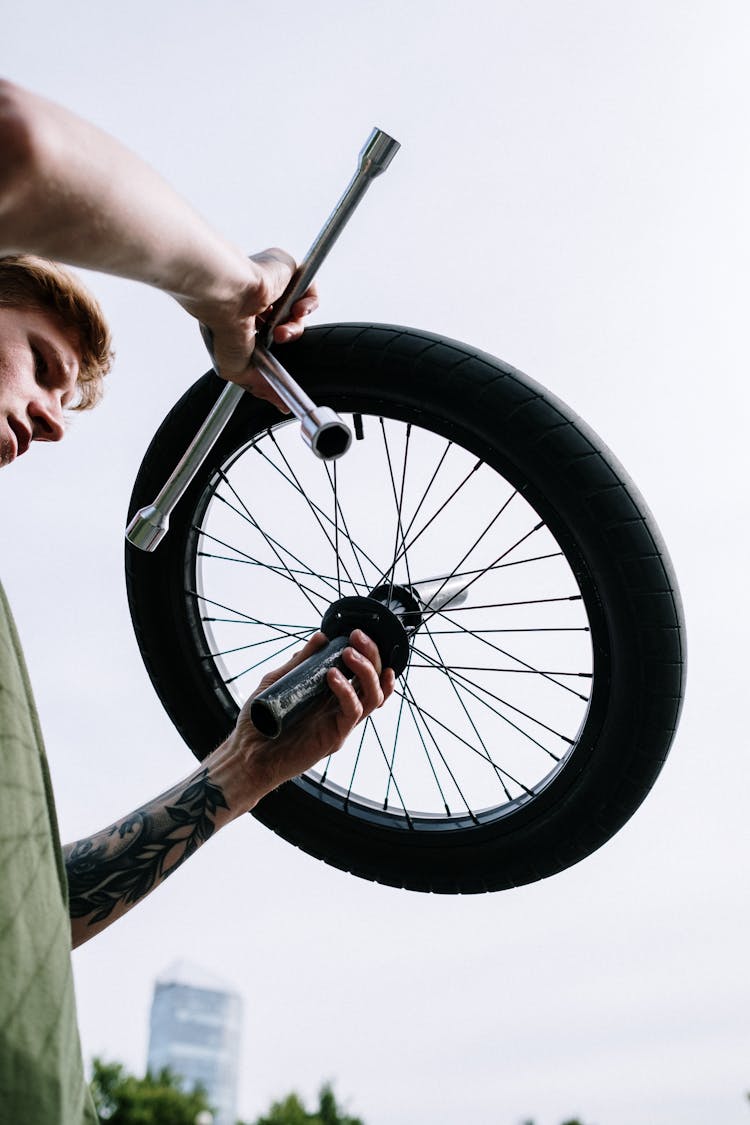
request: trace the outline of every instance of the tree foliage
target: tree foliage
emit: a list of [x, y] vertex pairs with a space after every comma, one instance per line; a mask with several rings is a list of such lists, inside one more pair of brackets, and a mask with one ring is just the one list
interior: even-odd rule
[[[560, 1125], [585, 1125], [578, 1117], [573, 1119], [567, 1119]], [[535, 1125], [533, 1120], [529, 1119], [529, 1120], [523, 1122], [522, 1125]]]
[[115, 1062], [106, 1063], [95, 1057], [91, 1085], [92, 1095], [100, 1119], [108, 1125], [195, 1125], [197, 1114], [210, 1108], [204, 1091], [199, 1088], [187, 1093], [181, 1087], [179, 1078], [166, 1068], [155, 1074], [148, 1072], [142, 1079], [127, 1073], [123, 1065]]
[[[149, 1072], [141, 1079], [128, 1073], [122, 1064], [114, 1062], [106, 1063], [95, 1057], [91, 1085], [94, 1102], [101, 1121], [107, 1125], [194, 1125], [199, 1114], [210, 1109], [205, 1093], [200, 1087], [188, 1092], [182, 1090], [179, 1077], [166, 1068], [155, 1074]], [[338, 1102], [330, 1083], [325, 1083], [318, 1092], [318, 1107], [309, 1112], [297, 1093], [293, 1092], [273, 1103], [268, 1111], [254, 1121], [251, 1125], [366, 1125], [361, 1118], [350, 1116]], [[585, 1125], [579, 1118], [565, 1119], [560, 1125]], [[522, 1125], [535, 1125], [530, 1118]]]
[[361, 1118], [348, 1115], [338, 1103], [331, 1085], [327, 1083], [321, 1087], [318, 1097], [318, 1108], [312, 1112], [308, 1112], [297, 1094], [292, 1093], [282, 1100], [273, 1103], [269, 1111], [255, 1121], [253, 1125], [365, 1125]]

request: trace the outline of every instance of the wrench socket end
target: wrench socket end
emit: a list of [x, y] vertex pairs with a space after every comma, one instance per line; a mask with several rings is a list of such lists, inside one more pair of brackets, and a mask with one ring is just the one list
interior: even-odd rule
[[386, 170], [393, 158], [401, 147], [399, 142], [380, 129], [375, 127], [370, 135], [359, 155], [358, 166], [360, 170], [366, 170], [371, 178], [379, 175]]
[[130, 522], [126, 530], [126, 538], [131, 545], [143, 551], [153, 552], [167, 533], [169, 526], [169, 518], [156, 506], [152, 504], [139, 510]]
[[316, 455], [323, 460], [334, 460], [346, 453], [352, 443], [352, 434], [350, 429], [330, 407], [315, 407], [301, 421], [301, 431], [303, 439]]

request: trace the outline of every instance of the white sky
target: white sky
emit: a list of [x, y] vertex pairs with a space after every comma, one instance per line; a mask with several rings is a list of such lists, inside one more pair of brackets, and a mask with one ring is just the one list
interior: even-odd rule
[[[104, 5], [26, 1], [3, 12], [0, 71], [90, 117], [143, 154], [232, 239], [251, 250], [278, 243], [302, 255], [352, 173], [357, 151], [374, 123], [401, 139], [404, 148], [370, 196], [322, 273], [323, 320], [365, 319], [408, 324], [468, 341], [517, 365], [568, 401], [610, 444], [645, 494], [670, 548], [686, 602], [691, 662], [687, 704], [673, 754], [643, 809], [606, 848], [562, 876], [512, 892], [468, 898], [427, 897], [371, 885], [318, 864], [245, 817], [212, 842], [149, 901], [74, 956], [84, 1050], [144, 1066], [151, 983], [168, 963], [183, 956], [234, 980], [247, 1006], [240, 1110], [248, 1119], [293, 1087], [309, 1097], [326, 1077], [369, 1125], [481, 1123], [554, 1125], [577, 1113], [590, 1125], [745, 1125], [749, 1086], [747, 954], [747, 726], [744, 716], [747, 603], [746, 453], [748, 348], [750, 9], [742, 0], [440, 2], [251, 4], [225, 0]], [[170, 404], [207, 365], [196, 327], [165, 297], [128, 283], [91, 276], [115, 330], [118, 360], [105, 403], [95, 415], [78, 420], [62, 447], [41, 447], [2, 474], [2, 575], [21, 630], [44, 724], [64, 839], [74, 839], [103, 827], [191, 770], [194, 763], [154, 698], [130, 630], [122, 570], [122, 529], [132, 481], [151, 434]]]

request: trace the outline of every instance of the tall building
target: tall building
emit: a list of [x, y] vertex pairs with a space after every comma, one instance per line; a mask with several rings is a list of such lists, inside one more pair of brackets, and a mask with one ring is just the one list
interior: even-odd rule
[[210, 1103], [214, 1108], [214, 1125], [235, 1125], [240, 1032], [241, 1028], [241, 1001], [238, 995], [212, 974], [185, 962], [178, 962], [160, 975], [155, 985], [151, 1009], [148, 1057], [148, 1069], [155, 1072], [167, 1066], [181, 1078], [185, 1087], [190, 1089], [198, 1082], [205, 1088]]

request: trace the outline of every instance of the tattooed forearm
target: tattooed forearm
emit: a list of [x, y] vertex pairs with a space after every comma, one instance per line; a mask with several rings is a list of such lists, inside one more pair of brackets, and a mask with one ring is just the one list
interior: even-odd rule
[[208, 780], [208, 769], [202, 769], [187, 785], [183, 783], [97, 835], [80, 841], [64, 849], [72, 919], [86, 919], [89, 926], [94, 926], [109, 918], [114, 912], [121, 913], [148, 893], [159, 882], [173, 871], [214, 833], [217, 809], [228, 807], [221, 787]]

